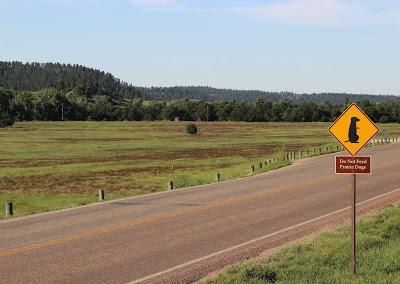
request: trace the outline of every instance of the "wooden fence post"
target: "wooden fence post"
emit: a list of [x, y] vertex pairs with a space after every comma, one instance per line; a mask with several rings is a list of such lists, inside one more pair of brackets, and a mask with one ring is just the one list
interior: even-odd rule
[[9, 218], [13, 216], [13, 203], [11, 202], [7, 202], [6, 205], [6, 218]]
[[99, 202], [104, 201], [105, 197], [105, 194], [103, 189], [100, 189], [98, 194]]

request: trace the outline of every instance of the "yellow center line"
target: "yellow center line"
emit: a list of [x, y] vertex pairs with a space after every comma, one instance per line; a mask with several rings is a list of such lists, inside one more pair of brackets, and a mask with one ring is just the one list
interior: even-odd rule
[[[259, 198], [259, 197], [271, 195], [277, 192], [272, 188], [267, 192], [262, 192], [246, 195], [238, 198], [226, 200], [199, 206], [195, 208], [184, 209], [168, 213], [163, 213], [144, 218], [131, 221], [126, 223], [107, 226], [81, 233], [69, 235], [54, 239], [36, 243], [17, 247], [0, 251], [0, 257], [8, 256], [30, 251], [67, 242], [90, 237], [119, 230], [127, 229], [131, 227], [148, 223], [167, 219], [189, 213], [194, 213], [205, 210], [220, 207], [232, 205], [245, 201]], [[304, 183], [284, 188], [280, 188], [279, 193], [284, 192], [296, 188], [300, 188], [308, 183]], [[322, 182], [326, 182], [326, 179], [332, 179], [332, 177], [328, 178], [324, 178], [318, 181], [318, 183]]]

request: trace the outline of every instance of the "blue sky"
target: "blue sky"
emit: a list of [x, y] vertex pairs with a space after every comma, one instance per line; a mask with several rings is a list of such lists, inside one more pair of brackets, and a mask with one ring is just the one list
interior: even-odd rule
[[273, 91], [322, 92], [328, 91], [379, 94], [400, 94], [400, 1], [380, 0], [287, 0], [281, 1], [239, 0], [18, 0], [0, 0], [0, 60], [76, 63], [104, 70], [132, 84], [142, 86], [207, 85], [217, 87]]

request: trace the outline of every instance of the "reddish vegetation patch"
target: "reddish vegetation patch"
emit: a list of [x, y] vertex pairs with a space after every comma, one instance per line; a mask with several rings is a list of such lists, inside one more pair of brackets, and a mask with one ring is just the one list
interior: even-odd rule
[[[117, 191], [121, 193], [128, 190], [132, 190], [143, 189], [141, 185], [134, 182], [134, 178], [135, 174], [152, 174], [156, 177], [167, 173], [172, 174], [176, 171], [187, 170], [193, 170], [194, 167], [185, 167], [176, 166], [173, 168], [172, 167], [154, 167], [114, 170], [107, 171], [87, 172], [76, 174], [33, 175], [19, 176], [16, 178], [11, 178], [5, 177], [0, 180], [0, 192], [7, 193], [32, 193], [43, 194], [51, 192], [55, 194], [78, 193], [94, 193], [100, 188], [107, 188], [108, 191]], [[133, 181], [127, 183], [129, 188], [121, 188], [120, 184], [125, 180], [131, 180]]]
[[122, 137], [120, 138], [57, 138], [51, 139], [53, 142], [58, 144], [63, 143], [73, 144], [76, 143], [87, 143], [106, 142], [112, 142], [131, 141], [135, 141], [142, 140], [144, 139], [136, 138], [126, 138]]
[[[172, 151], [166, 152], [162, 151], [156, 152], [144, 152], [140, 154], [135, 154], [119, 156], [88, 158], [81, 158], [65, 160], [63, 159], [56, 159], [52, 160], [46, 159], [24, 160], [20, 161], [4, 160], [0, 160], [0, 167], [27, 167], [48, 166], [68, 164], [95, 163], [130, 161], [135, 161], [139, 160], [144, 161], [152, 161], [156, 160], [163, 161], [168, 161], [180, 159], [198, 159], [196, 160], [229, 157], [247, 157], [252, 158], [271, 154], [277, 151], [277, 146], [268, 145], [264, 146], [260, 145], [241, 145], [234, 148], [227, 147], [223, 148], [191, 149], [185, 149], [178, 151]], [[295, 146], [291, 146], [291, 151], [300, 148]], [[113, 153], [118, 152], [118, 150], [112, 150]], [[122, 151], [127, 151], [130, 149], [125, 149]]]
[[[55, 194], [78, 193], [96, 193], [97, 190], [105, 186], [101, 178], [105, 176], [97, 173], [87, 173], [83, 174], [62, 175], [60, 174], [52, 175], [20, 176], [19, 175], [17, 183], [13, 179], [3, 178], [0, 183], [0, 192], [9, 193], [27, 193], [44, 194], [48, 193]], [[107, 177], [107, 190], [112, 191], [116, 190], [123, 191], [123, 188], [114, 188], [113, 185], [119, 182], [112, 176]], [[137, 186], [136, 184], [132, 183], [132, 187]]]
[[[296, 124], [290, 123], [215, 123], [195, 122], [199, 128], [200, 132], [215, 133], [230, 133], [233, 135], [240, 133], [247, 133], [250, 131], [259, 131], [261, 126], [267, 129], [279, 129], [284, 130], [289, 128], [298, 129], [299, 127], [304, 128], [311, 127], [315, 128], [315, 124], [309, 123]], [[169, 125], [164, 126], [157, 124], [153, 126], [149, 126], [139, 127], [135, 128], [136, 131], [155, 132], [184, 132], [186, 122], [179, 122], [173, 126]]]
[[[18, 192], [22, 193], [26, 192], [42, 194], [51, 192], [55, 194], [74, 193], [94, 193], [98, 188], [106, 186], [109, 191], [114, 191], [122, 192], [130, 190], [143, 190], [141, 185], [133, 182], [129, 183], [129, 188], [122, 188], [119, 186], [123, 180], [128, 180], [138, 174], [154, 174], [155, 177], [165, 174], [172, 174], [176, 171], [189, 171], [195, 169], [194, 167], [184, 167], [177, 165], [173, 168], [167, 167], [149, 167], [93, 172], [85, 172], [77, 174], [32, 175], [21, 176], [10, 178], [5, 177], [0, 180], [0, 192]], [[266, 146], [264, 147], [243, 148], [237, 149], [221, 148], [190, 150], [183, 150], [178, 152], [164, 153], [149, 153], [146, 158], [154, 160], [155, 158], [164, 160], [183, 159], [203, 159], [232, 156], [257, 157], [277, 152], [276, 146]], [[110, 160], [98, 159], [80, 159], [74, 160], [75, 163], [94, 162], [104, 162]], [[125, 161], [136, 157], [111, 157], [111, 159], [118, 161]], [[302, 147], [298, 146], [291, 146], [281, 150], [290, 151], [296, 151]], [[59, 160], [59, 164], [64, 164], [72, 161]], [[55, 161], [46, 161], [50, 163]], [[202, 169], [197, 166], [196, 169]]]

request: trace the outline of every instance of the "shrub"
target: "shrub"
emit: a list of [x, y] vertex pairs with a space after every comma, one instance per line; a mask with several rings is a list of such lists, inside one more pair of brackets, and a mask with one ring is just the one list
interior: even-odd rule
[[186, 127], [186, 131], [187, 133], [192, 135], [197, 133], [197, 126], [193, 123], [189, 124]]
[[10, 127], [14, 124], [14, 120], [12, 119], [2, 119], [4, 120], [0, 120], [0, 128]]

